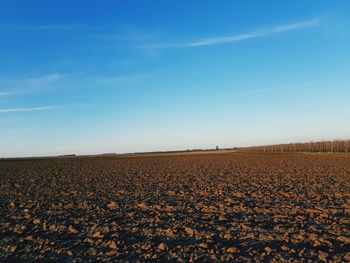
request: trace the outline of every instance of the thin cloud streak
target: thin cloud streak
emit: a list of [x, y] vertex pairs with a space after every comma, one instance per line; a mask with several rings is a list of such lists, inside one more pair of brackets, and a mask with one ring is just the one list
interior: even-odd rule
[[35, 30], [42, 31], [61, 30], [65, 30], [80, 29], [81, 27], [80, 25], [76, 24], [53, 24], [43, 25], [39, 24], [27, 25], [9, 25], [1, 24], [0, 27], [5, 28], [19, 30]]
[[241, 90], [231, 93], [232, 94], [254, 94], [266, 92], [287, 91], [285, 90], [297, 89], [306, 88], [317, 85], [315, 84], [317, 83], [313, 81], [309, 81], [309, 82], [300, 83], [296, 84], [292, 84], [283, 86], [279, 86], [268, 88], [263, 88], [251, 89]]
[[316, 27], [320, 25], [321, 20], [320, 18], [316, 18], [316, 19], [309, 20], [296, 23], [279, 26], [274, 28], [273, 32], [278, 33], [287, 32], [296, 30], [306, 28]]
[[316, 27], [320, 25], [321, 19], [317, 17], [316, 19], [308, 20], [290, 24], [280, 25], [273, 27], [269, 29], [262, 29], [254, 31], [249, 33], [237, 35], [218, 37], [204, 39], [187, 43], [171, 44], [151, 44], [139, 48], [189, 48], [205, 46], [216, 45], [220, 44], [229, 43], [265, 37], [277, 34], [282, 33], [300, 30], [302, 29]]
[[64, 107], [61, 105], [55, 105], [53, 106], [44, 106], [38, 107], [20, 108], [14, 108], [0, 109], [0, 113], [6, 113], [23, 112], [42, 111], [50, 110], [55, 109], [56, 109]]
[[43, 76], [33, 78], [29, 78], [22, 80], [25, 82], [32, 85], [44, 85], [51, 84], [55, 82], [56, 82], [64, 77], [64, 75], [54, 73], [56, 74], [51, 74]]
[[213, 38], [202, 40], [200, 41], [187, 44], [186, 47], [195, 47], [213, 45], [225, 43], [241, 41], [249, 39], [257, 38], [269, 35], [271, 33], [262, 31], [256, 31], [258, 32], [254, 32], [246, 34], [232, 36], [222, 37]]
[[11, 94], [8, 92], [0, 92], [0, 97], [8, 96]]
[[66, 76], [64, 74], [52, 73], [53, 74], [49, 74], [35, 77], [30, 77], [10, 79], [0, 79], [0, 84], [7, 84], [16, 83], [31, 84], [36, 85], [49, 84], [57, 81], [61, 79]]
[[116, 83], [132, 81], [143, 79], [144, 79], [150, 76], [139, 74], [141, 75], [134, 75], [115, 77], [102, 77], [94, 79], [91, 79], [91, 81], [93, 81], [99, 84], [105, 84]]
[[312, 87], [313, 87], [318, 83], [314, 81], [309, 81], [307, 82], [299, 83], [286, 85], [282, 85], [273, 87], [261, 88], [244, 89], [227, 92], [219, 93], [203, 96], [199, 96], [194, 100], [196, 100], [219, 99], [237, 95], [238, 96], [249, 96], [250, 99], [253, 95], [259, 96], [263, 93], [271, 93], [271, 92], [275, 93], [279, 92], [279, 93], [293, 90], [297, 90], [299, 91], [302, 89], [306, 89]]
[[66, 75], [54, 73], [50, 74], [36, 77], [27, 78], [9, 79], [0, 79], [1, 86], [5, 86], [9, 87], [0, 91], [0, 96], [9, 96], [25, 94], [42, 91], [47, 89], [60, 82]]

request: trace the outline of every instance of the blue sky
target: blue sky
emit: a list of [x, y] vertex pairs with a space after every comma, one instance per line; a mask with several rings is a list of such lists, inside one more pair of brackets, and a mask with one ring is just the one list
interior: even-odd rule
[[239, 146], [315, 140], [350, 138], [350, 1], [291, 1], [187, 1], [171, 0], [92, 1], [0, 0], [0, 156], [29, 156], [77, 153], [77, 154], [169, 150]]

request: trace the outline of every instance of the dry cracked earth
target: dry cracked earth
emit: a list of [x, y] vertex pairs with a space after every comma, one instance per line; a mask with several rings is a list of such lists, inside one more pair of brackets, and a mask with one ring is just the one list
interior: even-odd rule
[[61, 262], [82, 262], [105, 261], [134, 262], [154, 261], [187, 262], [229, 261], [248, 262], [264, 261], [285, 262], [309, 262], [320, 261], [339, 262], [350, 261], [350, 155], [304, 154], [260, 154], [224, 153], [214, 154], [129, 157], [97, 157], [20, 160], [0, 160], [0, 262], [56, 261]]

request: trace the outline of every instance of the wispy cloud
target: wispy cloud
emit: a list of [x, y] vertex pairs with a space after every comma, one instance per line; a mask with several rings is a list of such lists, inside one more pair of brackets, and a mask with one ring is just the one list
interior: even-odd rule
[[114, 77], [101, 77], [93, 79], [90, 80], [93, 81], [99, 84], [108, 84], [119, 83], [138, 80], [147, 78], [149, 76], [141, 74], [139, 75], [133, 75]]
[[0, 92], [0, 97], [5, 96], [7, 96], [11, 94], [8, 92]]
[[39, 86], [51, 84], [58, 81], [58, 80], [62, 79], [64, 75], [60, 74], [53, 73], [55, 74], [50, 74], [42, 76], [31, 78], [26, 78], [22, 80], [24, 82], [31, 85], [39, 85]]
[[9, 29], [20, 30], [46, 31], [57, 30], [65, 30], [78, 29], [82, 26], [81, 25], [75, 24], [35, 24], [30, 25], [12, 24], [11, 25], [5, 24], [0, 24], [0, 27]]
[[316, 82], [312, 81], [308, 81], [308, 82], [299, 83], [295, 84], [284, 85], [266, 88], [262, 88], [250, 89], [240, 90], [233, 93], [235, 94], [255, 94], [267, 92], [277, 92], [291, 90], [307, 88], [312, 87], [316, 85]]
[[66, 75], [59, 74], [53, 73], [55, 74], [50, 74], [41, 76], [33, 77], [22, 77], [14, 79], [0, 79], [0, 84], [2, 88], [1, 88], [0, 92], [0, 96], [6, 96], [24, 94], [40, 91], [51, 87], [55, 84], [59, 83]]
[[38, 107], [20, 108], [14, 108], [0, 109], [0, 113], [6, 113], [23, 112], [42, 111], [43, 111], [55, 109], [61, 108], [64, 106], [60, 105], [54, 105], [52, 106], [42, 106]]
[[302, 29], [315, 27], [319, 26], [322, 19], [318, 18], [314, 18], [316, 19], [307, 20], [299, 22], [288, 24], [273, 26], [275, 27], [261, 29], [246, 33], [237, 35], [225, 36], [216, 37], [198, 40], [190, 42], [184, 43], [180, 43], [150, 44], [138, 48], [191, 48], [205, 46], [216, 45], [220, 44], [229, 43], [265, 37], [277, 34], [282, 33], [300, 30]]
[[0, 79], [0, 83], [16, 83], [35, 84], [44, 84], [51, 83], [63, 78], [66, 75], [55, 73], [51, 73], [53, 74], [41, 75], [42, 76], [28, 77], [20, 76], [16, 78], [6, 78]]
[[278, 26], [273, 29], [273, 32], [276, 33], [281, 33], [291, 31], [293, 31], [306, 28], [315, 27], [319, 26], [322, 19], [318, 18], [310, 20], [308, 20], [300, 22], [289, 24]]
[[287, 92], [296, 91], [300, 92], [300, 91], [309, 89], [315, 87], [318, 83], [314, 81], [308, 81], [306, 82], [296, 83], [292, 84], [282, 85], [270, 87], [260, 88], [249, 88], [234, 90], [226, 92], [219, 93], [215, 92], [214, 94], [206, 95], [202, 95], [195, 98], [195, 100], [199, 100], [218, 99], [226, 98], [234, 96], [246, 96], [250, 98], [253, 96], [260, 96], [265, 93], [268, 94], [274, 95], [278, 93], [282, 94]]

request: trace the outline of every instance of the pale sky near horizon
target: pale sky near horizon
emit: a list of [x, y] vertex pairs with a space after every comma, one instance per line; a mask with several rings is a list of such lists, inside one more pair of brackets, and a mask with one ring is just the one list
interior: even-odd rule
[[302, 0], [272, 1], [195, 1], [171, 0], [91, 1], [0, 0], [0, 157], [55, 155], [60, 154], [95, 154], [99, 153], [172, 150], [240, 146], [350, 138], [350, 2], [345, 0], [334, 1]]

